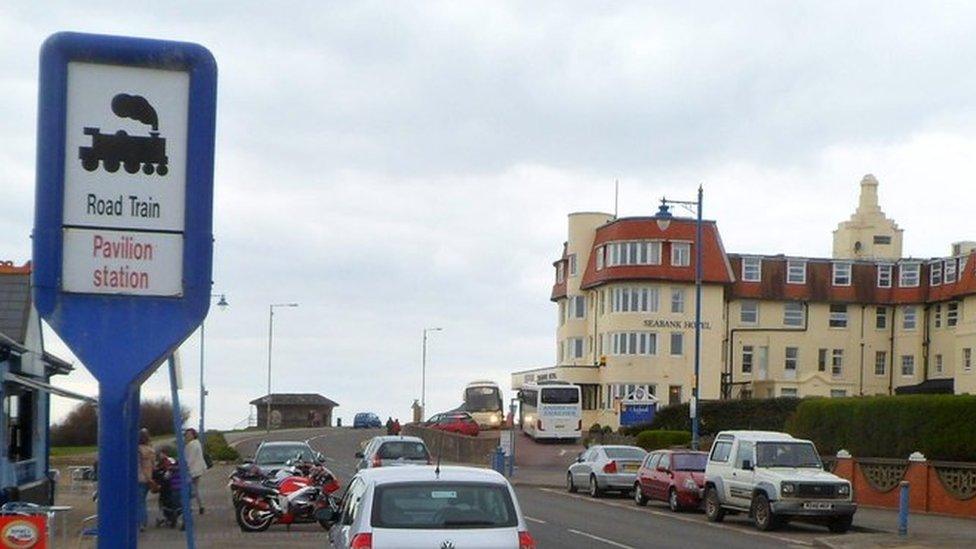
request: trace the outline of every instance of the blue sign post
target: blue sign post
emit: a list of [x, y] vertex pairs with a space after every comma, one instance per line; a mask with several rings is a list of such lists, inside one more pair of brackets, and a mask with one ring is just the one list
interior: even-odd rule
[[33, 233], [33, 295], [37, 310], [99, 381], [99, 461], [98, 542], [100, 549], [137, 546], [137, 449], [139, 386], [200, 324], [209, 308], [211, 287], [213, 171], [216, 92], [216, 62], [208, 50], [196, 44], [76, 33], [57, 33], [46, 41], [41, 51], [35, 217]]

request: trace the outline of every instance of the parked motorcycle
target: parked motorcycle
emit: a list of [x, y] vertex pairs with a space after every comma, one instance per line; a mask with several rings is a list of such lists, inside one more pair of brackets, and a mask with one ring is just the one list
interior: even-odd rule
[[324, 466], [316, 464], [308, 465], [306, 473], [301, 471], [307, 464], [295, 464], [292, 473], [276, 480], [252, 481], [237, 479], [231, 481], [231, 489], [235, 499], [235, 517], [242, 532], [258, 532], [267, 530], [273, 524], [292, 524], [317, 522], [327, 529], [331, 526], [328, 521], [337, 507], [337, 500], [332, 494], [338, 491], [340, 487], [338, 478]]

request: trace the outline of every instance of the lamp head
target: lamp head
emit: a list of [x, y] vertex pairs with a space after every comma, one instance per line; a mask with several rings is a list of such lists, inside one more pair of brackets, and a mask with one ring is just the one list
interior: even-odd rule
[[660, 206], [655, 218], [658, 226], [660, 230], [665, 231], [669, 226], [673, 217], [670, 211], [670, 209], [665, 198], [662, 198]]
[[229, 305], [224, 294], [220, 294], [217, 306], [222, 310], [226, 309]]

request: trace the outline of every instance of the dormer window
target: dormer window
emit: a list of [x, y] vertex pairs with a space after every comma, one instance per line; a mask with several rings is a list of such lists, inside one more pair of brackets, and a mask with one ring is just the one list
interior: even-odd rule
[[877, 286], [880, 288], [890, 288], [892, 285], [892, 277], [893, 265], [889, 264], [879, 264], [877, 267]]
[[597, 248], [596, 253], [596, 270], [599, 271], [604, 268], [604, 252], [605, 248], [602, 246]]
[[955, 258], [951, 258], [946, 260], [944, 264], [944, 283], [949, 284], [956, 282], [957, 277], [956, 260]]
[[661, 262], [661, 242], [657, 241], [633, 241], [629, 242], [614, 242], [606, 245], [607, 251], [606, 266], [631, 265], [659, 265]]
[[742, 260], [741, 276], [743, 281], [748, 282], [761, 282], [761, 268], [762, 262], [761, 258], [755, 257], [743, 257]]
[[942, 282], [942, 261], [935, 261], [930, 264], [930, 286], [939, 286]]
[[807, 264], [806, 261], [798, 260], [787, 260], [787, 284], [806, 284], [806, 268]]
[[690, 265], [690, 250], [691, 246], [689, 243], [673, 242], [671, 244], [671, 266], [686, 267]]
[[919, 287], [920, 271], [920, 263], [915, 262], [913, 263], [904, 263], [900, 264], [899, 269], [900, 278], [899, 283], [900, 287]]
[[556, 264], [556, 283], [560, 283], [564, 282], [565, 278], [564, 264], [561, 261]]
[[851, 281], [852, 263], [840, 262], [838, 263], [833, 263], [833, 273], [832, 282], [834, 286], [851, 286]]

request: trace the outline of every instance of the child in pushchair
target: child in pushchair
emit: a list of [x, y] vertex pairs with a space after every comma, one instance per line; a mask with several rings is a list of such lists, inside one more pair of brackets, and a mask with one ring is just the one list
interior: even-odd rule
[[164, 524], [171, 528], [175, 528], [182, 514], [182, 504], [180, 495], [181, 483], [180, 471], [176, 460], [171, 458], [161, 451], [158, 456], [155, 468], [153, 472], [153, 479], [157, 486], [159, 493], [158, 505], [162, 516], [156, 520], [156, 526], [160, 527]]

